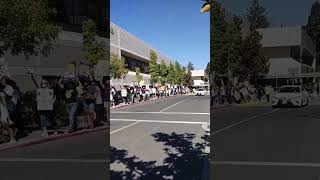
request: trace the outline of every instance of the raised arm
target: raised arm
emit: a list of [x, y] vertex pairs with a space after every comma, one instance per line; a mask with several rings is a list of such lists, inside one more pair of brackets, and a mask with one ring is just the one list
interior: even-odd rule
[[76, 79], [76, 80], [79, 85], [79, 87], [81, 87], [82, 89], [83, 86], [81, 82], [77, 76]]
[[37, 89], [39, 88], [39, 85], [36, 79], [35, 78], [33, 73], [31, 73], [31, 78], [33, 82]]
[[63, 90], [64, 87], [63, 82], [62, 84], [64, 76], [62, 74], [61, 77], [58, 83], [61, 89], [62, 88]]

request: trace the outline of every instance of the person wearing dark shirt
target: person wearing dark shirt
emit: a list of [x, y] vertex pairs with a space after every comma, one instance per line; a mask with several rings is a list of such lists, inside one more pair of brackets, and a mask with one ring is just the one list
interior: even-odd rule
[[[69, 119], [69, 128], [68, 132], [72, 132], [77, 130], [78, 126], [77, 117], [76, 119], [76, 114], [78, 107], [78, 101], [79, 93], [77, 88], [79, 83], [74, 81], [63, 82], [64, 80], [63, 75], [58, 83], [63, 91], [64, 96], [66, 105], [66, 112], [68, 113]], [[78, 78], [77, 81], [79, 81]]]
[[89, 128], [94, 128], [94, 122], [96, 118], [95, 106], [96, 100], [98, 95], [97, 86], [95, 82], [91, 80], [85, 80], [83, 83], [82, 93], [81, 95], [83, 103], [86, 119], [88, 120]]

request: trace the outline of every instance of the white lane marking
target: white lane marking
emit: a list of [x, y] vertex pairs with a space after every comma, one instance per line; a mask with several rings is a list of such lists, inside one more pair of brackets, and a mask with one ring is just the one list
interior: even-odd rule
[[189, 98], [188, 98], [184, 100], [178, 102], [168, 107], [161, 110], [160, 112], [166, 111], [167, 110], [177, 105], [190, 99], [193, 98], [193, 97]]
[[0, 158], [0, 162], [59, 162], [76, 163], [106, 163], [109, 161], [106, 159], [59, 159], [41, 158]]
[[202, 125], [203, 124], [208, 124], [205, 122], [201, 122], [185, 121], [172, 121], [156, 120], [145, 120], [129, 119], [110, 119], [110, 121], [118, 121], [133, 122], [137, 122], [135, 121], [141, 122], [156, 123], [166, 123], [181, 124], [198, 124]]
[[114, 111], [116, 112], [111, 112], [111, 114], [162, 114], [177, 115], [210, 115], [210, 113], [200, 113], [184, 112], [137, 112], [121, 111]]
[[232, 128], [239, 125], [254, 119], [267, 115], [271, 114], [279, 110], [280, 109], [276, 109], [270, 112], [265, 113], [251, 117], [238, 122], [225, 127], [213, 132], [213, 135], [215, 135], [222, 132]]
[[124, 127], [123, 127], [111, 132], [110, 134], [113, 134], [120, 131], [130, 127], [136, 124], [140, 123], [140, 121], [139, 120], [135, 120], [135, 123], [133, 123]]
[[247, 166], [278, 166], [295, 167], [320, 167], [320, 163], [298, 163], [280, 162], [254, 162], [236, 161], [211, 161], [210, 164], [215, 165], [230, 165]]

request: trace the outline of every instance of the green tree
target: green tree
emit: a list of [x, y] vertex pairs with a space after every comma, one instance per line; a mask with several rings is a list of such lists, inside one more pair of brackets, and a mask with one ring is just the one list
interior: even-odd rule
[[176, 71], [174, 66], [170, 61], [170, 64], [169, 64], [167, 72], [168, 72], [167, 78], [167, 82], [172, 85], [175, 83], [175, 76], [176, 72], [174, 71]]
[[318, 64], [320, 57], [320, 5], [319, 1], [315, 1], [312, 6], [309, 18], [308, 17], [308, 22], [306, 26], [306, 29], [308, 33], [315, 43], [316, 45], [316, 58], [318, 62], [316, 63], [318, 67], [317, 68], [317, 72], [320, 68], [319, 63]]
[[152, 83], [158, 83], [160, 78], [159, 67], [158, 63], [157, 62], [157, 53], [152, 50], [150, 52], [149, 70], [149, 72], [150, 76], [151, 74], [151, 79]]
[[268, 73], [269, 66], [268, 59], [264, 56], [262, 46], [260, 42], [262, 38], [262, 36], [256, 31], [251, 31], [249, 35], [244, 39], [242, 44], [241, 47], [242, 56], [241, 60], [239, 64], [239, 70], [240, 78], [243, 80], [249, 80], [253, 83], [256, 83], [258, 77], [260, 73]]
[[224, 60], [227, 53], [227, 46], [226, 48], [227, 40], [226, 35], [227, 27], [227, 23], [225, 20], [225, 12], [220, 3], [219, 3], [215, 0], [213, 0], [212, 3], [211, 7], [210, 20], [210, 72], [214, 74], [225, 74], [227, 70], [227, 65]]
[[160, 69], [160, 80], [162, 85], [166, 85], [164, 84], [168, 82], [168, 76], [167, 78], [168, 74], [168, 69], [166, 63], [165, 64], [164, 60], [162, 60], [160, 66], [159, 71]]
[[186, 72], [187, 70], [187, 72], [184, 73], [184, 85], [185, 85], [190, 88], [193, 86], [192, 74], [191, 70], [187, 68]]
[[174, 80], [174, 84], [179, 85], [183, 84], [182, 83], [183, 76], [182, 71], [182, 69], [180, 63], [177, 61], [175, 61], [175, 73]]
[[239, 69], [238, 69], [240, 61], [241, 55], [241, 48], [242, 38], [241, 27], [242, 21], [238, 16], [234, 16], [233, 18], [233, 22], [229, 24], [228, 24], [227, 28], [226, 37], [226, 42], [225, 46], [227, 52], [225, 58], [225, 62], [227, 65], [227, 72], [229, 81], [231, 81], [232, 76], [237, 75], [238, 75]]
[[93, 66], [97, 64], [98, 60], [102, 60], [105, 56], [106, 55], [106, 51], [104, 46], [102, 42], [98, 42], [95, 37], [96, 37], [96, 25], [94, 21], [90, 19], [88, 20], [83, 22], [82, 27], [83, 34], [82, 32], [83, 37], [83, 41], [82, 52], [83, 57], [90, 63], [91, 67], [91, 72], [93, 76]]
[[270, 26], [270, 23], [267, 16], [268, 16], [267, 10], [260, 4], [259, 0], [252, 0], [251, 5], [247, 10], [246, 15], [246, 17], [249, 23], [250, 27], [250, 31], [257, 30], [255, 29], [262, 28], [266, 28]]
[[13, 55], [18, 55], [23, 54], [27, 59], [31, 56], [40, 54], [48, 56], [52, 47], [52, 42], [58, 37], [61, 27], [53, 25], [48, 22], [50, 15], [52, 15], [53, 10], [48, 7], [48, 1], [46, 0], [1, 0], [0, 3], [0, 37], [1, 41], [0, 46], [0, 57], [3, 58], [9, 53]]
[[124, 58], [120, 58], [115, 54], [111, 54], [110, 61], [110, 73], [112, 78], [120, 80], [121, 79], [125, 79], [127, 74], [128, 74], [129, 70], [127, 69], [127, 65]]
[[188, 62], [187, 66], [187, 70], [191, 70], [190, 71], [194, 70], [194, 67], [192, 63], [190, 62]]
[[138, 84], [140, 84], [140, 83], [143, 79], [143, 75], [142, 77], [140, 68], [136, 68], [135, 73], [136, 73], [135, 78]]

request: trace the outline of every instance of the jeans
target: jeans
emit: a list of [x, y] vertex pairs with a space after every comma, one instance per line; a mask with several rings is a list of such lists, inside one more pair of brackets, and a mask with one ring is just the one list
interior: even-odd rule
[[51, 110], [39, 110], [40, 119], [41, 123], [41, 126], [45, 131], [47, 128], [50, 116], [52, 112]]
[[95, 109], [95, 103], [91, 102], [83, 102], [83, 105], [84, 111], [88, 112], [89, 111], [94, 111]]
[[66, 106], [66, 112], [68, 113], [69, 117], [69, 129], [76, 129], [77, 127], [77, 121], [75, 115], [77, 111], [78, 105], [78, 103], [76, 102], [72, 102], [74, 103], [67, 103]]
[[135, 103], [135, 94], [131, 94], [131, 103]]
[[127, 103], [127, 97], [122, 97], [122, 101], [123, 103]]

